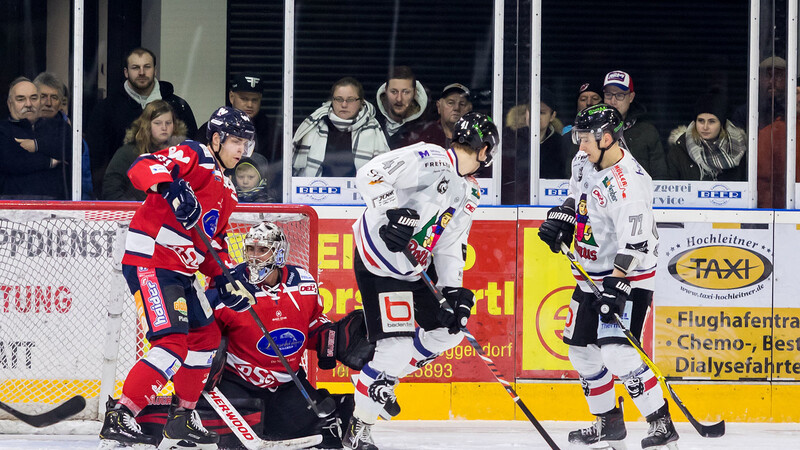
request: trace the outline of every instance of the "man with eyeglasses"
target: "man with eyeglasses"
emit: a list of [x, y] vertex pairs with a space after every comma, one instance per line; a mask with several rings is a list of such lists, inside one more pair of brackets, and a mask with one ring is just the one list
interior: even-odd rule
[[471, 94], [469, 89], [465, 85], [458, 83], [453, 83], [446, 86], [443, 90], [440, 98], [436, 104], [439, 118], [434, 120], [429, 121], [420, 126], [418, 131], [413, 138], [417, 142], [424, 142], [436, 144], [444, 148], [449, 148], [453, 135], [454, 125], [463, 115], [471, 111], [473, 106], [470, 99]]
[[617, 70], [605, 74], [603, 87], [603, 94], [604, 102], [616, 108], [624, 118], [624, 145], [653, 179], [668, 179], [668, 173], [665, 153], [657, 129], [649, 122], [641, 120], [647, 111], [645, 107], [639, 103], [633, 103], [636, 94], [631, 76], [625, 72]]
[[377, 105], [381, 114], [377, 115], [377, 119], [384, 131], [389, 148], [393, 150], [419, 141], [415, 136], [414, 130], [423, 119], [423, 115], [428, 107], [428, 98], [423, 86], [417, 79], [409, 66], [397, 66], [392, 69], [387, 81], [377, 90]]

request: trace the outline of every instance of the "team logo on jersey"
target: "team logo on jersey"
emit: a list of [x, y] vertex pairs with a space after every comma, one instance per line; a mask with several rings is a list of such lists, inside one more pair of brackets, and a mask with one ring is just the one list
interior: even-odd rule
[[207, 236], [212, 237], [214, 236], [217, 228], [220, 215], [219, 211], [214, 209], [209, 211], [204, 215], [202, 219], [203, 229]]
[[605, 198], [601, 193], [599, 188], [594, 188], [592, 191], [592, 197], [596, 199], [599, 206], [604, 207], [605, 207], [607, 203]]
[[174, 309], [178, 312], [185, 316], [188, 315], [187, 303], [186, 302], [185, 298], [181, 297], [180, 296], [173, 304]]
[[298, 289], [301, 295], [308, 295], [317, 294], [317, 287], [316, 283], [301, 283], [303, 284], [299, 284]]
[[471, 214], [475, 211], [477, 206], [474, 202], [470, 201], [468, 201], [465, 205], [464, 209], [467, 213]]
[[581, 195], [578, 205], [578, 211], [576, 217], [576, 241], [588, 245], [597, 246], [596, 242], [593, 236], [592, 228], [589, 222], [587, 203], [587, 196], [585, 193]]
[[[305, 341], [305, 335], [296, 329], [290, 328], [281, 328], [270, 331], [270, 335], [283, 355], [287, 357], [296, 353], [303, 348]], [[262, 353], [268, 356], [277, 357], [277, 355], [270, 346], [266, 337], [262, 337], [257, 344], [257, 349]]]
[[443, 178], [437, 186], [437, 192], [440, 194], [445, 194], [448, 188], [449, 180]]
[[422, 228], [420, 232], [413, 236], [413, 240], [421, 246], [430, 252], [438, 241], [442, 233], [449, 223], [455, 213], [455, 209], [451, 207], [438, 216], [433, 216]]

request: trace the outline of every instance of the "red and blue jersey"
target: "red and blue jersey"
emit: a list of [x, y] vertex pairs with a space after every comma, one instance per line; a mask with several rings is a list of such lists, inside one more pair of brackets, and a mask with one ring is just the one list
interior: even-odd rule
[[207, 147], [197, 142], [187, 140], [178, 145], [138, 157], [127, 172], [134, 187], [149, 194], [135, 214], [130, 224], [126, 241], [125, 254], [121, 263], [135, 266], [167, 269], [190, 276], [198, 270], [212, 278], [221, 274], [221, 270], [213, 258], [208, 255], [206, 247], [195, 229], [187, 230], [178, 222], [172, 209], [164, 198], [154, 190], [159, 183], [169, 183], [180, 178], [189, 183], [196, 196], [202, 211], [199, 224], [226, 265], [232, 267], [227, 251], [227, 244], [224, 238], [227, 231], [229, 218], [238, 202], [233, 183], [224, 175], [215, 158]]
[[[299, 369], [302, 357], [307, 348], [316, 349], [319, 327], [330, 322], [323, 312], [323, 306], [317, 291], [317, 285], [310, 273], [299, 267], [288, 265], [280, 269], [280, 282], [273, 288], [259, 285], [256, 294], [256, 304], [252, 307], [295, 372]], [[219, 304], [215, 311], [215, 316], [223, 336], [228, 336], [227, 360], [226, 368], [254, 386], [274, 389], [284, 383], [290, 382], [291, 378], [250, 314], [238, 313]], [[217, 289], [210, 289], [205, 292], [212, 305], [219, 303]]]

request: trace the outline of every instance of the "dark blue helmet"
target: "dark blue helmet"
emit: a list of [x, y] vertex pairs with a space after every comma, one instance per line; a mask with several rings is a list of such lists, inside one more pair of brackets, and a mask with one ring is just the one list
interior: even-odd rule
[[238, 109], [231, 107], [219, 107], [209, 118], [206, 136], [210, 143], [214, 133], [220, 134], [220, 142], [224, 142], [228, 136], [236, 136], [248, 140], [249, 142], [244, 156], [251, 156], [254, 146], [255, 130], [254, 125], [246, 113]]
[[487, 148], [486, 160], [480, 164], [484, 167], [491, 166], [492, 158], [496, 152], [497, 145], [499, 142], [499, 135], [497, 127], [489, 116], [478, 112], [467, 112], [455, 123], [452, 142], [465, 145], [476, 151], [480, 151], [485, 144]]

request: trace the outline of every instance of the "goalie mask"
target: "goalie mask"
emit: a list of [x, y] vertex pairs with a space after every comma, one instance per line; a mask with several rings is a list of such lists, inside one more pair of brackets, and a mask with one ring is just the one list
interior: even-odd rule
[[276, 225], [268, 221], [264, 221], [249, 230], [245, 238], [245, 245], [247, 257], [247, 266], [249, 270], [249, 281], [254, 284], [260, 283], [276, 268], [284, 267], [288, 256], [289, 244], [283, 231]]

